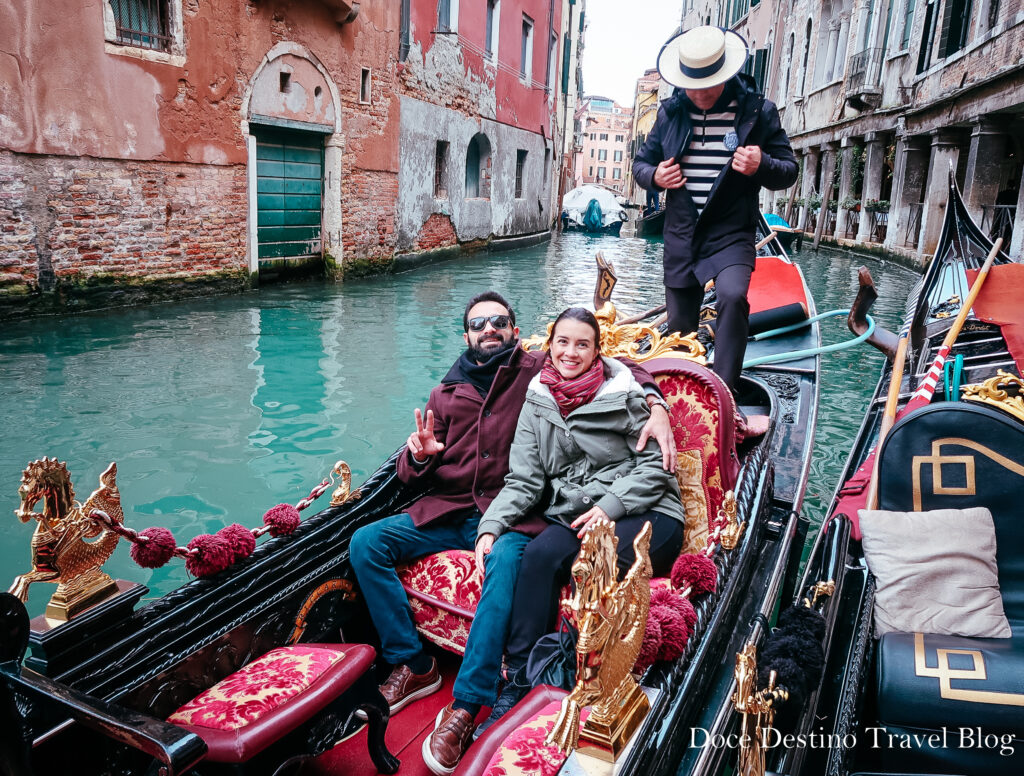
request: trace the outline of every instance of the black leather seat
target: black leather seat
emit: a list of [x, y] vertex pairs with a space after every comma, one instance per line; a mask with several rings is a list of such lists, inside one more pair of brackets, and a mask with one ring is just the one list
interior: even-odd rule
[[1003, 605], [1013, 633], [1011, 639], [982, 639], [928, 634], [890, 633], [881, 638], [878, 650], [877, 691], [878, 719], [877, 748], [886, 769], [941, 773], [1024, 774], [1024, 424], [1000, 410], [966, 403], [941, 403], [924, 408], [895, 425], [880, 452], [879, 506], [886, 510], [913, 511], [984, 506], [991, 510], [996, 530], [998, 574]]

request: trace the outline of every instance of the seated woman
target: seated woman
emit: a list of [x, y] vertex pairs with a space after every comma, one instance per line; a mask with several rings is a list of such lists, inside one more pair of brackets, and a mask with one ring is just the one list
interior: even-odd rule
[[604, 518], [615, 522], [620, 575], [634, 562], [633, 540], [647, 520], [652, 523], [650, 555], [655, 575], [665, 575], [680, 552], [684, 536], [684, 512], [674, 474], [663, 469], [660, 448], [653, 441], [637, 453], [637, 440], [650, 412], [641, 387], [621, 363], [599, 356], [600, 330], [595, 316], [584, 308], [568, 308], [556, 320], [549, 338], [549, 356], [540, 374], [531, 380], [510, 453], [510, 469], [505, 486], [479, 521], [477, 546], [478, 558], [498, 538], [548, 495], [545, 515], [550, 525], [525, 548], [513, 602], [511, 630], [506, 650], [509, 680], [487, 721], [479, 727], [478, 734], [512, 708], [529, 691], [522, 675], [530, 650], [541, 636], [554, 629], [559, 608], [559, 591], [569, 579], [571, 566], [579, 551], [582, 537], [594, 521]]

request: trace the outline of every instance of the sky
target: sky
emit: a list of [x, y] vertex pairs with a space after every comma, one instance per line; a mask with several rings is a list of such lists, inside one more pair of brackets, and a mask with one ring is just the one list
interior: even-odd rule
[[633, 106], [636, 81], [646, 69], [655, 67], [658, 53], [665, 42], [679, 27], [683, 0], [586, 0], [587, 27], [585, 35], [582, 67], [584, 94], [609, 97], [625, 107]]

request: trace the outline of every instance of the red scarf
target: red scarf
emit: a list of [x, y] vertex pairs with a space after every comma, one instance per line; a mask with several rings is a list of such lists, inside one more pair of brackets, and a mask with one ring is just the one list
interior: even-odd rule
[[590, 368], [576, 378], [566, 379], [556, 369], [549, 354], [543, 365], [540, 375], [540, 383], [548, 386], [558, 406], [563, 418], [576, 408], [591, 401], [605, 380], [604, 365], [600, 357], [596, 357]]

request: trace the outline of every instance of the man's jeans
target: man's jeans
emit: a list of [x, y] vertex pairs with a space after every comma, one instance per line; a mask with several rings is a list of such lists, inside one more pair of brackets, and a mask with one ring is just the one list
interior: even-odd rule
[[[360, 528], [353, 536], [350, 547], [351, 562], [381, 641], [384, 660], [394, 665], [402, 664], [422, 651], [422, 645], [415, 627], [408, 599], [395, 570], [395, 566], [429, 554], [453, 549], [474, 550], [480, 513], [475, 511], [466, 517], [416, 527], [408, 514], [399, 514]], [[485, 574], [481, 597], [469, 635], [461, 667], [455, 682], [453, 694], [458, 701], [489, 706], [494, 703], [521, 557], [530, 537], [514, 532], [507, 532], [498, 538], [485, 561]]]

